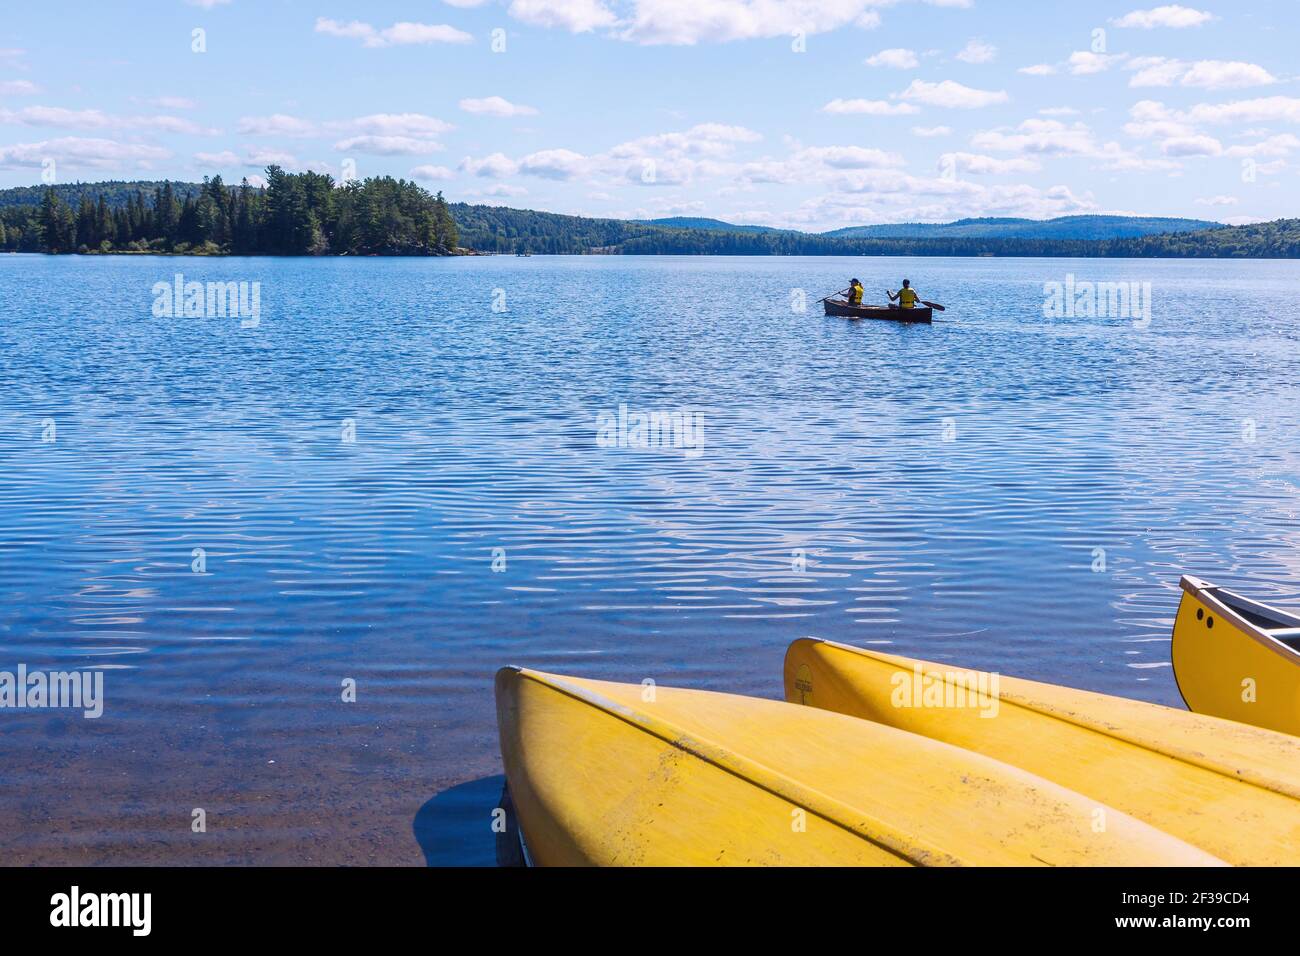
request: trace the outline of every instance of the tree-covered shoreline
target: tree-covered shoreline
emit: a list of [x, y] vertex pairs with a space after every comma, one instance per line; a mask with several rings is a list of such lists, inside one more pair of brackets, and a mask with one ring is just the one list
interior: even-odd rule
[[414, 182], [379, 177], [337, 185], [330, 175], [311, 172], [288, 173], [276, 165], [266, 169], [266, 186], [227, 186], [218, 175], [200, 185], [161, 183], [150, 193], [113, 188], [94, 193], [88, 188], [80, 189], [76, 207], [62, 200], [54, 188], [44, 188], [39, 204], [0, 207], [0, 250], [60, 254], [279, 255], [291, 256], [368, 255], [440, 256], [458, 253], [457, 227], [441, 191], [433, 196]]
[[1113, 238], [987, 237], [942, 236], [858, 237], [741, 227], [703, 229], [569, 215], [500, 206], [451, 203], [412, 182], [383, 177], [337, 186], [330, 176], [311, 172], [290, 174], [272, 165], [265, 187], [226, 186], [218, 176], [200, 183], [111, 182], [0, 190], [0, 252], [218, 255], [419, 255], [482, 254], [783, 256], [1109, 258], [1300, 258], [1300, 219]]

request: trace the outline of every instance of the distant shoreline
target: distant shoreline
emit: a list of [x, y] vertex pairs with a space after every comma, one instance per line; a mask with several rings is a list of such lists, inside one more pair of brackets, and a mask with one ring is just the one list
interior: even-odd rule
[[1209, 221], [1173, 218], [1084, 215], [1041, 220], [995, 218], [959, 220], [953, 223], [852, 227], [827, 233], [807, 233], [700, 219], [645, 221], [593, 218], [499, 206], [452, 203], [412, 182], [384, 177], [338, 184], [328, 174], [290, 174], [274, 166], [266, 168], [268, 186], [225, 185], [218, 176], [200, 183], [108, 182], [0, 189], [0, 250], [60, 254], [316, 257], [441, 257], [471, 255], [609, 255], [1011, 258], [1056, 259], [1300, 259], [1300, 218], [1237, 226], [1205, 225]]

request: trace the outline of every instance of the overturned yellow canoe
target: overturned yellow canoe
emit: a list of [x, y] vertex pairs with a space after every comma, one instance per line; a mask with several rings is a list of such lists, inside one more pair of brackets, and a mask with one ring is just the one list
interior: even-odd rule
[[543, 865], [1215, 865], [1222, 861], [1165, 833], [1017, 768], [928, 739], [844, 716], [779, 702], [710, 692], [600, 682], [507, 667], [496, 674], [496, 693], [502, 754], [513, 804], [531, 860]]
[[1300, 865], [1300, 740], [1242, 724], [1142, 702], [879, 653], [832, 642], [804, 639], [791, 644], [784, 663], [787, 700], [879, 722], [974, 751], [1018, 767], [1126, 813], [1237, 865]]
[[1300, 616], [1246, 598], [1187, 575], [1180, 581], [1184, 592], [1174, 626], [1172, 655], [1175, 677], [1184, 700], [1192, 710], [1300, 736]]

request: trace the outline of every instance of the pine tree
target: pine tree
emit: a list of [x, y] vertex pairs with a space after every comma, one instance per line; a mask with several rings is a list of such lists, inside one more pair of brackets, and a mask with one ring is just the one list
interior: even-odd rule
[[102, 192], [98, 198], [96, 213], [96, 221], [97, 245], [101, 246], [106, 242], [112, 245], [116, 243], [117, 239], [116, 221]]
[[96, 235], [96, 221], [95, 210], [87, 193], [81, 193], [76, 220], [76, 237], [73, 243], [74, 248], [86, 247], [93, 250], [99, 244]]
[[43, 197], [38, 220], [41, 236], [40, 246], [42, 251], [55, 254], [74, 251], [75, 227], [71, 211], [54, 192], [53, 188], [47, 188]]

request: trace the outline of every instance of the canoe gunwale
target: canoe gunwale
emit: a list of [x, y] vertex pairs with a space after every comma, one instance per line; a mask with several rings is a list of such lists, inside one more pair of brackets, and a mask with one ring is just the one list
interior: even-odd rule
[[968, 866], [972, 864], [920, 839], [900, 833], [884, 822], [819, 791], [794, 781], [777, 771], [708, 739], [691, 734], [671, 723], [631, 709], [592, 690], [570, 683], [560, 676], [511, 665], [502, 669], [594, 708], [780, 799], [802, 808], [825, 821], [914, 865]]
[[1294, 627], [1300, 627], [1300, 615], [1250, 599], [1228, 589], [1215, 586], [1201, 579], [1185, 574], [1179, 582], [1184, 592], [1207, 606], [1222, 619], [1267, 649], [1280, 655], [1292, 663], [1300, 664], [1300, 651], [1270, 634], [1268, 630], [1252, 622], [1232, 606], [1220, 598], [1220, 594], [1229, 596], [1232, 600], [1248, 607], [1261, 609], [1261, 616], [1274, 617], [1281, 623], [1286, 623]]
[[[1300, 800], [1300, 787], [1271, 775], [1241, 768], [1214, 758], [1192, 747], [1174, 746], [1150, 739], [1139, 733], [1127, 732], [1102, 720], [1095, 720], [1076, 711], [1066, 710], [1045, 701], [1036, 700], [1027, 692], [1018, 692], [1001, 687], [998, 694], [999, 703], [1035, 713], [1157, 755], [1169, 757], [1229, 779]], [[942, 679], [945, 684], [953, 683], [944, 663], [906, 658], [821, 638], [802, 638], [791, 643], [786, 652], [787, 659], [801, 642], [809, 641], [899, 667], [906, 665], [922, 665], [928, 675]], [[1196, 714], [1200, 719], [1237, 723], [1214, 715]], [[1111, 695], [1073, 688], [1065, 688], [1081, 693], [1107, 697]], [[1027, 679], [1003, 675], [1012, 680], [1036, 683]], [[1260, 728], [1266, 733], [1279, 733], [1269, 728]], [[1159, 704], [1149, 704], [1153, 707], [1164, 707]]]

